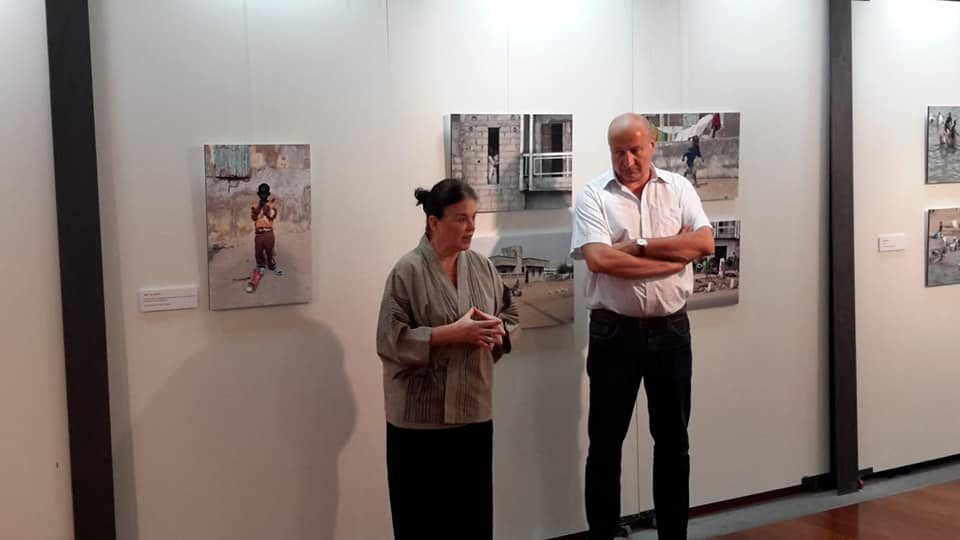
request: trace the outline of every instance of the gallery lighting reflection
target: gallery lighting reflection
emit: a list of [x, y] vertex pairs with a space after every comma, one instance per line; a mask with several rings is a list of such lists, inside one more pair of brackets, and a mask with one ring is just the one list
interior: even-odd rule
[[958, 21], [960, 21], [960, 7], [957, 3], [938, 0], [889, 0], [889, 6], [891, 19], [896, 27], [902, 32], [912, 34], [916, 36], [936, 37], [954, 33], [958, 28]]
[[499, 20], [515, 27], [523, 27], [534, 28], [545, 23], [554, 23], [572, 21], [579, 15], [585, 2], [581, 0], [495, 0], [490, 4]]

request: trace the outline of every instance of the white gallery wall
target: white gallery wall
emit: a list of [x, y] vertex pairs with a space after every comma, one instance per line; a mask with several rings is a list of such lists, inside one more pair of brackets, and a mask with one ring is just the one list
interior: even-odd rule
[[[734, 110], [742, 113], [740, 199], [706, 205], [711, 218], [742, 218], [745, 254], [740, 305], [694, 314], [693, 504], [701, 504], [797, 484], [801, 477], [827, 471], [825, 210], [826, 90], [826, 9], [786, 0], [745, 7], [734, 1], [311, 1], [219, 0], [209, 2], [98, 0], [91, 7], [119, 535], [126, 540], [234, 538], [389, 539], [381, 365], [374, 348], [375, 320], [385, 277], [398, 257], [416, 245], [424, 224], [411, 192], [445, 176], [444, 115], [455, 112], [553, 112], [574, 114], [574, 189], [610, 166], [604, 133], [610, 118], [623, 111]], [[498, 365], [495, 401], [496, 538], [546, 538], [586, 529], [582, 504], [587, 392], [584, 364], [587, 316], [583, 305], [580, 267], [574, 334], [558, 328], [525, 332], [515, 352]], [[223, 312], [207, 311], [202, 144], [221, 142], [312, 144], [314, 297], [309, 305]], [[649, 438], [644, 400], [624, 448], [623, 514], [651, 508]], [[478, 233], [563, 231], [570, 215], [561, 210], [481, 215]], [[200, 284], [201, 308], [190, 311], [140, 314], [136, 299], [140, 286]]]
[[[649, 1], [636, 3], [634, 108], [638, 110], [741, 111], [739, 198], [703, 203], [710, 219], [742, 219], [742, 250], [740, 302], [736, 307], [692, 312], [694, 348], [693, 411], [691, 420], [692, 504], [702, 504], [797, 484], [802, 477], [829, 471], [827, 332], [827, 143], [827, 9], [824, 2], [704, 0], [679, 2]], [[641, 444], [639, 453], [644, 507], [653, 506], [650, 494], [652, 445]]]
[[59, 271], [44, 3], [40, 1], [0, 0], [0, 131], [0, 187], [5, 197], [4, 211], [0, 213], [0, 227], [6, 238], [4, 249], [0, 250], [0, 265], [6, 272], [0, 286], [3, 308], [0, 312], [0, 411], [0, 525], [0, 538], [65, 539], [73, 538]]
[[[960, 453], [960, 397], [955, 386], [960, 377], [960, 364], [956, 362], [954, 311], [960, 299], [960, 286], [925, 288], [926, 234], [926, 209], [960, 207], [960, 184], [925, 185], [926, 149], [926, 114], [928, 105], [960, 105], [960, 70], [944, 52], [960, 47], [960, 4], [931, 0], [873, 0], [853, 5], [853, 64], [857, 329], [860, 450], [860, 466], [882, 470]], [[876, 236], [887, 233], [905, 233], [906, 250], [879, 254]]]

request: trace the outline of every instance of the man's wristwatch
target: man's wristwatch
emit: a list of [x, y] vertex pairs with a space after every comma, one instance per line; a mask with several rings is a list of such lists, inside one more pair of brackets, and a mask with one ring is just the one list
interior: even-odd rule
[[643, 238], [639, 238], [635, 240], [638, 247], [639, 255], [643, 255], [646, 248], [648, 244], [648, 240]]

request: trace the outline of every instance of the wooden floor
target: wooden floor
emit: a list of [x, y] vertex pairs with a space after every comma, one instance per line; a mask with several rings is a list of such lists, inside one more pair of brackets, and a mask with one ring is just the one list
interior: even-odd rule
[[941, 540], [960, 539], [960, 481], [958, 481], [849, 506], [793, 520], [723, 536], [717, 538], [721, 540], [827, 540], [868, 539]]

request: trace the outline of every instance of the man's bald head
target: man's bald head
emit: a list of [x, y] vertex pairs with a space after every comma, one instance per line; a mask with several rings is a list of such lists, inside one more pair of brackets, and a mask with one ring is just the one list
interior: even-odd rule
[[614, 118], [610, 123], [608, 129], [608, 142], [612, 142], [616, 138], [622, 138], [626, 136], [632, 137], [640, 131], [645, 137], [649, 137], [652, 130], [648, 120], [642, 115], [635, 113], [624, 113]]
[[608, 143], [610, 148], [612, 165], [619, 180], [623, 183], [632, 186], [642, 185], [650, 178], [651, 170], [651, 164], [656, 145], [653, 135], [654, 129], [642, 115], [631, 113], [625, 113], [614, 118], [611, 122], [608, 129]]

